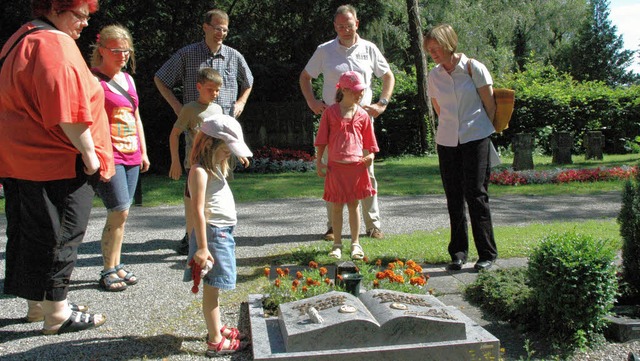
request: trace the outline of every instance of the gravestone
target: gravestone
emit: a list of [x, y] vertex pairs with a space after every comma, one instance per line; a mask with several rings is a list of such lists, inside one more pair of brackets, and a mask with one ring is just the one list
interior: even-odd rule
[[604, 136], [601, 131], [589, 131], [584, 134], [583, 142], [585, 149], [585, 159], [588, 160], [590, 159], [603, 160]]
[[249, 306], [254, 360], [325, 360], [340, 361], [365, 359], [369, 361], [399, 359], [468, 360], [499, 360], [499, 340], [467, 317], [457, 308], [445, 305], [432, 295], [419, 295], [379, 289], [361, 293], [358, 297], [344, 292], [332, 292], [280, 305], [278, 318], [265, 318], [261, 306], [262, 295], [250, 295]]
[[519, 133], [514, 136], [512, 143], [512, 147], [514, 154], [514, 158], [512, 166], [514, 170], [518, 171], [521, 170], [534, 169], [533, 158], [533, 138], [532, 134], [526, 133]]
[[560, 165], [565, 164], [572, 164], [571, 150], [573, 145], [573, 139], [572, 135], [568, 132], [557, 132], [552, 135], [551, 139], [552, 155], [552, 163]]

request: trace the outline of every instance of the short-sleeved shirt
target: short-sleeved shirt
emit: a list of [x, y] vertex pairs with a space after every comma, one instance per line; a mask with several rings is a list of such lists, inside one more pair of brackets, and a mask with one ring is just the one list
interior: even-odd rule
[[123, 73], [127, 83], [127, 92], [133, 101], [133, 104], [123, 95], [117, 89], [113, 88], [104, 80], [99, 80], [102, 87], [105, 93], [105, 108], [109, 119], [111, 134], [111, 139], [113, 146], [115, 164], [130, 165], [140, 165], [142, 161], [141, 145], [138, 132], [137, 124], [137, 120], [135, 112], [139, 104], [139, 98], [133, 80], [129, 74]]
[[328, 161], [351, 162], [359, 162], [363, 156], [363, 149], [368, 150], [371, 154], [379, 151], [370, 116], [362, 107], [358, 107], [355, 115], [351, 118], [343, 118], [338, 102], [325, 110], [322, 115], [314, 146], [323, 145], [328, 145]]
[[458, 145], [485, 138], [495, 132], [494, 128], [484, 108], [477, 89], [493, 83], [490, 73], [483, 64], [475, 60], [471, 62], [473, 80], [467, 70], [467, 65], [470, 60], [462, 53], [461, 58], [450, 75], [441, 65], [436, 66], [429, 74], [427, 95], [436, 100], [440, 108], [436, 138], [436, 143], [445, 146], [454, 147]]
[[185, 135], [185, 148], [186, 152], [183, 164], [186, 170], [190, 168], [190, 158], [189, 154], [192, 148], [195, 136], [200, 126], [205, 119], [215, 114], [222, 114], [222, 108], [217, 104], [213, 103], [207, 104], [203, 104], [197, 101], [193, 101], [184, 105], [173, 127], [181, 130]]
[[376, 45], [371, 42], [358, 37], [356, 43], [352, 46], [348, 48], [340, 44], [337, 38], [328, 42], [319, 45], [305, 67], [305, 71], [313, 78], [317, 78], [321, 73], [323, 76], [323, 100], [326, 104], [331, 105], [335, 103], [336, 85], [341, 74], [347, 71], [356, 71], [363, 75], [365, 83], [367, 87], [360, 103], [362, 105], [369, 105], [372, 101], [372, 91], [371, 87], [373, 74], [379, 78], [391, 70], [388, 63]]
[[0, 76], [0, 166], [0, 177], [37, 181], [68, 179], [76, 177], [76, 159], [79, 153], [60, 127], [61, 123], [86, 124], [89, 128], [100, 164], [100, 174], [109, 179], [115, 172], [108, 120], [104, 106], [104, 92], [88, 67], [78, 48], [74, 39], [38, 19], [22, 26], [4, 45], [0, 57], [4, 56], [20, 34], [36, 26], [43, 26], [44, 29], [26, 36], [6, 57]]
[[176, 52], [155, 74], [167, 87], [171, 88], [181, 84], [184, 88], [183, 93], [183, 104], [198, 100], [199, 94], [196, 87], [198, 71], [203, 68], [212, 68], [220, 73], [223, 79], [223, 83], [218, 97], [215, 102], [222, 107], [224, 114], [233, 115], [234, 106], [237, 99], [239, 91], [252, 87], [253, 83], [253, 76], [242, 54], [236, 50], [223, 44], [217, 53], [213, 54], [205, 42], [201, 41], [184, 47]]

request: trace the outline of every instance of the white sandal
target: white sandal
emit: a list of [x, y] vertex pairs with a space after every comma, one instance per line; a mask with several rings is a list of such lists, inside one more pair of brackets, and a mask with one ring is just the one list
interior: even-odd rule
[[351, 247], [351, 258], [354, 260], [362, 260], [364, 257], [364, 252], [360, 244], [352, 244]]
[[340, 259], [342, 255], [342, 244], [333, 244], [331, 252], [330, 251], [329, 256], [333, 258]]

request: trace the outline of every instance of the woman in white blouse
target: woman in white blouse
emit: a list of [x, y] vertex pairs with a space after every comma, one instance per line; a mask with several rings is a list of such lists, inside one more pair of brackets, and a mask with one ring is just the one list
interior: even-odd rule
[[492, 85], [492, 78], [486, 67], [476, 60], [471, 59], [462, 53], [456, 53], [458, 38], [451, 25], [443, 24], [435, 27], [425, 34], [423, 46], [438, 65], [429, 73], [428, 86], [428, 94], [438, 116], [438, 124], [436, 139], [441, 176], [446, 196], [451, 228], [451, 236], [448, 250], [452, 260], [447, 269], [459, 271], [468, 259], [468, 231], [465, 207], [465, 201], [469, 209], [473, 237], [479, 258], [474, 267], [477, 271], [491, 268], [497, 257], [497, 247], [495, 242], [489, 205], [488, 186], [490, 171], [490, 157], [491, 142], [489, 137], [495, 131], [492, 122], [496, 109]]

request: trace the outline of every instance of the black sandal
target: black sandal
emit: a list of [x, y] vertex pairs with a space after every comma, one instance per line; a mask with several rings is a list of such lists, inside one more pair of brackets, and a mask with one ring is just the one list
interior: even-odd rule
[[[111, 292], [117, 292], [125, 290], [127, 287], [125, 280], [121, 278], [117, 277], [110, 277], [110, 275], [115, 274], [117, 276], [117, 272], [115, 268], [110, 269], [101, 271], [100, 273], [101, 277], [99, 283], [100, 286], [103, 290]], [[124, 285], [118, 286], [114, 286], [119, 283], [125, 283]]]
[[[118, 271], [123, 270], [127, 274], [122, 278], [127, 285], [134, 285], [138, 283], [138, 280], [136, 275], [132, 272], [125, 269], [125, 264], [121, 263], [115, 267], [116, 272], [120, 272]], [[135, 278], [134, 281], [130, 279]]]
[[42, 333], [46, 335], [53, 335], [74, 332], [96, 328], [102, 325], [106, 321], [106, 317], [102, 315], [102, 320], [98, 322], [95, 321], [95, 315], [87, 313], [73, 311], [70, 316], [59, 328], [55, 330], [51, 330], [43, 329]]

